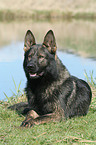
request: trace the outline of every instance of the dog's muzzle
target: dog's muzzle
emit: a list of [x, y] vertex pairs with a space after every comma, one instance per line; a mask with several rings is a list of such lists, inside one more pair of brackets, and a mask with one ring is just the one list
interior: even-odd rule
[[30, 78], [35, 79], [40, 77], [43, 76], [44, 72], [43, 71], [39, 72], [38, 71], [35, 65], [33, 64], [29, 65], [27, 65], [27, 70], [29, 74]]

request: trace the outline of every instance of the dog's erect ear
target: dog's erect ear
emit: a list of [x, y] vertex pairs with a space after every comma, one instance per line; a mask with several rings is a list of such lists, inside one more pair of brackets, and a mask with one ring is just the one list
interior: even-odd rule
[[36, 44], [34, 35], [33, 34], [29, 29], [26, 33], [24, 41], [24, 50], [25, 52], [29, 50], [31, 46]]
[[57, 47], [56, 46], [56, 42], [54, 34], [52, 30], [49, 30], [45, 36], [44, 39], [43, 45], [45, 45], [50, 53], [55, 54], [56, 52]]

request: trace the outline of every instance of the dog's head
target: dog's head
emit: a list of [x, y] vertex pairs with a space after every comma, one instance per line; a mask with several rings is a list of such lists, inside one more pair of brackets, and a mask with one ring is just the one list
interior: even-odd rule
[[36, 44], [35, 38], [33, 34], [30, 30], [28, 30], [25, 36], [24, 45], [25, 56], [24, 61], [24, 67], [25, 73], [27, 77], [27, 78], [32, 79], [36, 79], [45, 75], [49, 74], [54, 76], [54, 78], [57, 71], [56, 70], [56, 64], [55, 60], [56, 56], [56, 52], [57, 46], [56, 48], [56, 43], [53, 31], [52, 30], [48, 31], [44, 38], [44, 40], [42, 44]]

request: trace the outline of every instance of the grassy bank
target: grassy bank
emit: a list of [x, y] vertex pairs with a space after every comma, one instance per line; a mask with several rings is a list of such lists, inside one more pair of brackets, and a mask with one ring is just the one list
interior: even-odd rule
[[81, 19], [79, 18], [87, 19], [96, 18], [96, 1], [94, 0], [78, 0], [74, 0], [68, 1], [70, 0], [59, 0], [61, 1], [50, 0], [45, 2], [44, 0], [38, 1], [39, 0], [35, 0], [35, 2], [31, 0], [25, 1], [20, 0], [14, 1], [16, 0], [10, 0], [10, 4], [8, 0], [1, 0], [0, 3], [0, 15], [1, 19], [6, 19], [12, 18], [10, 19], [23, 18], [28, 18], [41, 19], [50, 18], [48, 19], [55, 18], [72, 18]]
[[22, 10], [12, 10], [8, 9], [6, 10], [0, 10], [0, 21], [10, 20], [10, 21], [18, 19], [20, 20], [21, 18], [21, 20], [25, 19], [29, 19], [30, 17], [30, 19], [43, 20], [44, 18], [44, 20], [48, 19], [46, 20], [57, 19], [87, 19], [92, 20], [96, 18], [96, 12], [89, 12], [91, 11], [86, 12], [82, 11], [83, 12], [79, 11], [81, 12], [77, 11], [75, 12], [71, 10], [66, 11], [54, 10], [32, 10], [31, 12], [24, 10], [26, 11]]
[[16, 93], [13, 93], [13, 95], [11, 98], [7, 98], [7, 101], [1, 101], [0, 104], [0, 145], [6, 144], [9, 145], [15, 145], [19, 144], [23, 145], [31, 144], [38, 145], [42, 144], [47, 145], [59, 145], [64, 144], [68, 145], [73, 144], [90, 144], [95, 145], [96, 143], [96, 79], [93, 79], [92, 74], [91, 72], [91, 76], [89, 80], [89, 78], [85, 72], [85, 75], [87, 79], [87, 80], [91, 86], [93, 91], [93, 96], [91, 105], [88, 113], [86, 116], [82, 117], [75, 118], [67, 120], [64, 122], [59, 122], [34, 126], [35, 127], [29, 128], [25, 128], [19, 127], [24, 118], [23, 114], [22, 116], [19, 109], [19, 111], [8, 109], [8, 106], [21, 102], [25, 102], [26, 100], [26, 98], [24, 94], [19, 90], [20, 86], [17, 88], [15, 84]]

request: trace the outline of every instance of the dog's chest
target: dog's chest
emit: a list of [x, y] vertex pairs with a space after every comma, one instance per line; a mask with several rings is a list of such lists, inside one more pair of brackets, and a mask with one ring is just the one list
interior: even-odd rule
[[59, 90], [60, 86], [59, 85], [58, 86], [56, 82], [49, 83], [45, 82], [44, 84], [42, 83], [35, 88], [35, 93], [34, 91], [36, 99], [40, 102], [44, 102], [49, 101], [52, 99], [53, 100], [57, 100], [58, 96], [60, 92], [60, 88]]

